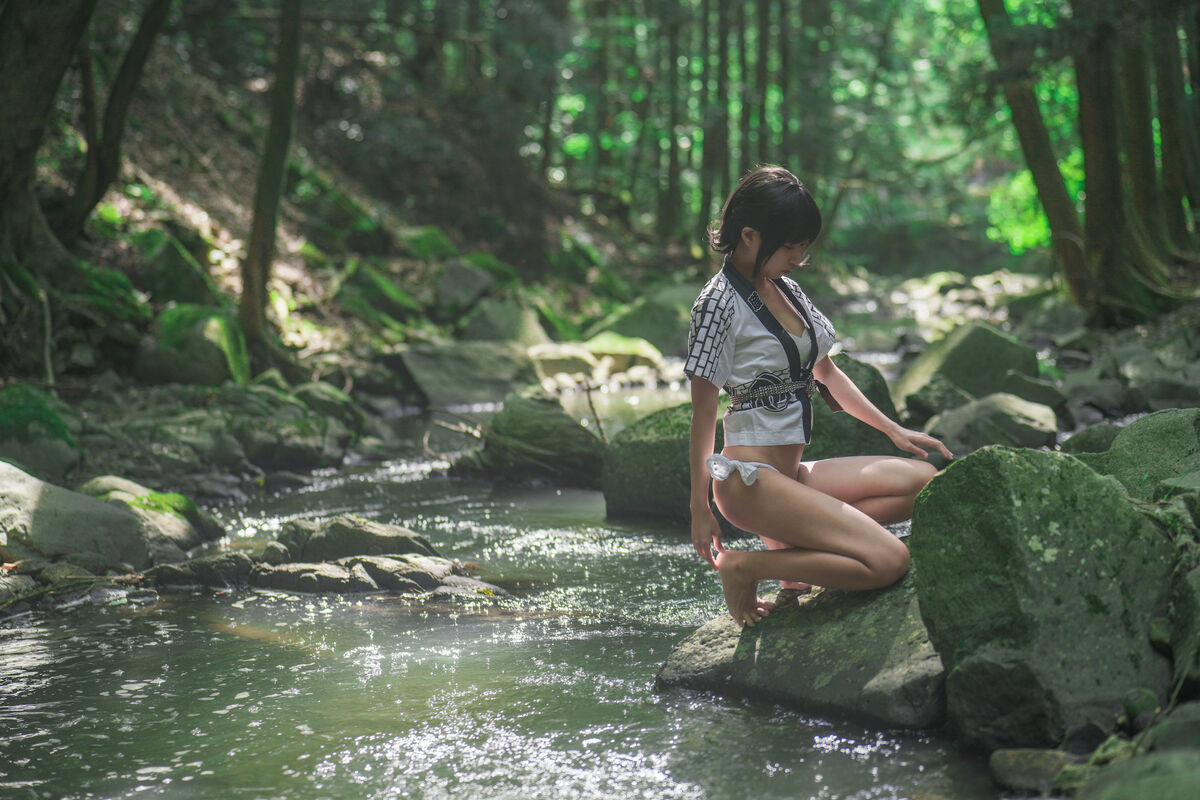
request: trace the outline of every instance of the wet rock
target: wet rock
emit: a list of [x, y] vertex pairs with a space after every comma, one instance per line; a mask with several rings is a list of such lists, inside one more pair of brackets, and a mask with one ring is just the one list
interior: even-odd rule
[[1031, 377], [1039, 375], [1036, 351], [990, 325], [980, 322], [974, 322], [956, 328], [941, 340], [933, 343], [907, 367], [896, 385], [894, 395], [899, 403], [919, 390], [935, 375], [942, 376], [974, 397], [983, 397], [1002, 390], [1009, 370]]
[[146, 571], [145, 579], [152, 584], [160, 586], [202, 586], [218, 588], [233, 587], [241, 587], [250, 584], [255, 563], [246, 553], [230, 552], [187, 560], [179, 563], [163, 564]]
[[258, 563], [251, 575], [251, 584], [258, 588], [295, 592], [316, 593], [354, 593], [378, 591], [380, 587], [372, 580], [366, 570], [360, 567], [349, 568], [335, 564], [325, 563], [291, 563], [274, 566]]
[[231, 380], [243, 385], [249, 382], [250, 370], [245, 340], [239, 324], [232, 314], [218, 307], [187, 304], [180, 304], [166, 308], [155, 322], [152, 342], [140, 352], [136, 369], [140, 376], [149, 382], [190, 384], [216, 386]]
[[326, 521], [292, 520], [285, 525], [278, 539], [289, 550], [294, 561], [331, 561], [348, 556], [398, 554], [436, 555], [435, 550], [424, 537], [400, 526], [381, 523], [356, 515], [344, 514]]
[[1079, 756], [1061, 750], [1045, 749], [1024, 749], [1012, 748], [993, 751], [989, 757], [989, 767], [994, 783], [1007, 790], [1031, 794], [1046, 795], [1051, 791], [1054, 778], [1064, 767], [1077, 763], [1081, 760]]
[[419, 344], [399, 346], [380, 357], [384, 363], [401, 375], [419, 396], [422, 405], [440, 408], [499, 402], [518, 386], [535, 382], [536, 374], [524, 348], [511, 343], [473, 341], [469, 342]]
[[528, 387], [507, 396], [502, 408], [493, 418], [485, 431], [483, 448], [457, 461], [454, 469], [461, 472], [480, 472], [494, 480], [521, 480], [531, 478], [544, 478], [567, 485], [597, 488], [603, 464], [604, 442], [567, 413], [557, 399], [538, 387]]
[[58, 561], [50, 564], [37, 574], [37, 581], [44, 585], [56, 585], [77, 583], [96, 580], [96, 576], [86, 569], [64, 561]]
[[1071, 414], [1067, 397], [1053, 382], [1042, 378], [1030, 376], [1020, 372], [1011, 370], [1006, 374], [998, 391], [1016, 396], [1028, 401], [1049, 407], [1054, 411], [1060, 431], [1074, 428], [1074, 420]]
[[1058, 427], [1056, 416], [1051, 408], [1007, 394], [996, 393], [934, 416], [925, 426], [925, 431], [942, 440], [952, 452], [959, 456], [964, 455], [984, 446], [994, 444], [1030, 448], [1054, 446]]
[[366, 428], [367, 421], [366, 414], [349, 395], [336, 387], [324, 381], [310, 381], [298, 385], [291, 390], [291, 395], [318, 415], [336, 419], [350, 431], [356, 435]]
[[452, 571], [453, 565], [448, 560], [419, 556], [399, 556], [395, 557], [367, 556], [357, 556], [339, 560], [336, 564], [348, 568], [361, 568], [379, 588], [389, 591], [404, 593], [414, 593], [434, 590]]
[[1123, 380], [1106, 374], [1101, 366], [1090, 366], [1068, 372], [1064, 377], [1061, 388], [1068, 400], [1074, 416], [1083, 421], [1094, 421], [1125, 416], [1149, 410], [1149, 402], [1139, 390], [1126, 384]]
[[150, 565], [152, 560], [142, 520], [127, 508], [114, 505], [46, 483], [5, 462], [0, 462], [0, 554], [7, 562], [33, 556], [52, 558], [78, 552], [93, 552], [112, 562], [125, 562], [139, 569]]
[[262, 560], [271, 566], [287, 563], [292, 560], [290, 552], [287, 547], [277, 541], [272, 541], [265, 546], [262, 555]]
[[13, 611], [18, 598], [25, 597], [36, 591], [38, 587], [36, 580], [31, 575], [0, 574], [0, 613]]
[[1144, 688], [1135, 688], [1126, 692], [1122, 699], [1123, 718], [1125, 727], [1135, 733], [1145, 729], [1161, 709], [1158, 697], [1154, 691]]
[[1177, 570], [1172, 581], [1169, 623], [1171, 652], [1173, 657], [1174, 682], [1183, 682], [1192, 692], [1200, 688], [1200, 566], [1191, 569], [1181, 568]]
[[818, 591], [815, 595], [783, 601], [761, 624], [743, 631], [725, 615], [699, 629], [673, 651], [655, 679], [659, 689], [676, 686], [765, 699], [806, 710], [833, 713], [895, 727], [920, 728], [938, 725], [943, 715], [943, 668], [918, 614], [915, 583], [911, 575], [890, 588], [871, 592]]
[[11, 462], [30, 473], [51, 481], [60, 480], [77, 466], [81, 457], [79, 435], [82, 430], [82, 421], [73, 409], [49, 393], [25, 384], [17, 384], [0, 391], [0, 460]]
[[950, 465], [918, 497], [909, 544], [916, 569], [921, 614], [935, 648], [945, 663], [949, 728], [967, 744], [991, 750], [1003, 747], [1055, 747], [1089, 727], [1111, 731], [1127, 689], [1143, 685], [1164, 699], [1169, 683], [1169, 662], [1151, 647], [1146, 626], [1165, 602], [1164, 592], [1172, 569], [1173, 546], [1152, 519], [1138, 510], [1118, 483], [1095, 473], [1070, 455], [990, 446]]
[[430, 598], [431, 602], [458, 601], [456, 602], [468, 601], [494, 603], [511, 596], [506, 590], [489, 583], [465, 576], [451, 575], [444, 579], [443, 583], [434, 590]]

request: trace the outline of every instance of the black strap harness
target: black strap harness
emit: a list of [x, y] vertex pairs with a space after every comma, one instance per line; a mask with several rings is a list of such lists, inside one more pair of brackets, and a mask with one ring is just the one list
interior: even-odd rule
[[825, 386], [812, 376], [819, 350], [814, 324], [805, 304], [782, 278], [774, 279], [775, 284], [805, 322], [810, 344], [809, 356], [803, 361], [795, 340], [772, 313], [750, 281], [735, 268], [726, 257], [722, 271], [735, 290], [763, 325], [780, 343], [787, 357], [791, 383], [773, 386], [751, 387], [749, 392], [732, 397], [735, 409], [740, 399], [753, 404], [745, 407], [755, 407], [760, 395], [767, 391], [777, 396], [782, 392], [791, 393], [803, 404], [806, 427], [811, 433], [811, 395], [814, 390], [818, 390], [830, 408], [835, 412], [843, 410]]

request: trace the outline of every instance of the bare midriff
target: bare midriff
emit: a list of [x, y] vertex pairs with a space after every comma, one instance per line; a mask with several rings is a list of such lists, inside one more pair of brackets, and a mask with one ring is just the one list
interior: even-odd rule
[[805, 444], [789, 444], [785, 445], [748, 445], [726, 446], [721, 453], [728, 458], [741, 461], [749, 461], [769, 464], [779, 470], [781, 474], [793, 478], [797, 476], [805, 447]]

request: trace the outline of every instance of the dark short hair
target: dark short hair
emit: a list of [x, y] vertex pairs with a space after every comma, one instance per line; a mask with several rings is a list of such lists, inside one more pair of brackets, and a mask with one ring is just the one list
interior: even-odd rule
[[821, 230], [821, 214], [813, 198], [801, 181], [789, 171], [779, 166], [761, 166], [744, 175], [726, 201], [719, 220], [709, 229], [709, 244], [714, 251], [729, 254], [735, 249], [745, 227], [758, 231], [762, 238], [754, 270], [756, 276], [762, 266], [782, 245], [815, 242]]

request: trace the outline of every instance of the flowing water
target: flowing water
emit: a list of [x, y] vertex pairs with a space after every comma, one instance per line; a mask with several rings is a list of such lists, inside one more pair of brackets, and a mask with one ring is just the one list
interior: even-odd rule
[[675, 643], [722, 610], [717, 577], [695, 557], [683, 526], [608, 522], [600, 493], [577, 490], [493, 488], [485, 483], [444, 477], [435, 460], [417, 456], [380, 466], [321, 475], [310, 488], [219, 511], [231, 533], [219, 548], [255, 550], [288, 520], [351, 512], [413, 528], [427, 536], [442, 554], [477, 565], [475, 575], [509, 589], [515, 597], [494, 607], [436, 606], [395, 597], [336, 597], [226, 592], [166, 595], [150, 605], [90, 606], [20, 619], [0, 631], [0, 798], [194, 797], [199, 798], [805, 798], [994, 798], [985, 764], [936, 735], [872, 729], [765, 705], [685, 691], [654, 692], [654, 676]]

